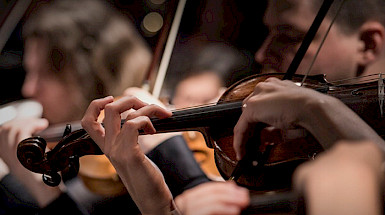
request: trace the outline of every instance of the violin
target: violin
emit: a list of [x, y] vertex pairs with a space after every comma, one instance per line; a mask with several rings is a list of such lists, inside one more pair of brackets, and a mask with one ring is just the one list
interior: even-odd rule
[[193, 153], [195, 160], [197, 161], [201, 168], [204, 173], [211, 179], [215, 181], [218, 180], [223, 180], [221, 177], [220, 173], [219, 173], [215, 163], [214, 153], [214, 149], [210, 148], [207, 147], [204, 136], [199, 132], [193, 131], [185, 131], [187, 132], [182, 132], [182, 135], [186, 141], [188, 146]]
[[[151, 120], [158, 133], [181, 131], [198, 131], [202, 133], [206, 141], [207, 146], [214, 149], [215, 160], [218, 170], [224, 179], [230, 179], [238, 163], [232, 146], [233, 138], [233, 129], [242, 111], [242, 100], [254, 90], [255, 85], [271, 77], [281, 78], [286, 74], [280, 73], [252, 75], [230, 86], [215, 105], [173, 111], [172, 117], [165, 119], [152, 118]], [[258, 147], [257, 157], [251, 162], [258, 162], [258, 165], [252, 165], [237, 178], [236, 182], [240, 185], [259, 192], [288, 189], [291, 185], [291, 177], [294, 170], [299, 164], [312, 159], [318, 154], [324, 150], [311, 134], [302, 128], [290, 131], [275, 129], [271, 131], [264, 126], [255, 132], [259, 137], [253, 145]], [[71, 166], [78, 165], [78, 158], [87, 155], [102, 154], [101, 150], [93, 141], [83, 128], [70, 132], [68, 128], [63, 138], [51, 151], [46, 152], [46, 140], [40, 137], [33, 137], [26, 139], [19, 143], [17, 151], [18, 160], [28, 169], [34, 172], [43, 174], [45, 183], [53, 186], [59, 183], [61, 179], [58, 172]], [[381, 77], [375, 81], [354, 84], [334, 85], [328, 82], [323, 75], [308, 76], [304, 86], [338, 98], [353, 110], [371, 126], [380, 135], [384, 135], [385, 123], [382, 117], [382, 107], [381, 102], [383, 98], [378, 89], [385, 86], [379, 86], [379, 80], [383, 82]], [[303, 75], [293, 75], [293, 82], [299, 82], [303, 79]], [[291, 131], [300, 135], [289, 135]]]
[[[255, 151], [247, 162], [245, 171], [238, 171], [239, 164], [235, 159], [235, 154], [232, 148], [232, 130], [242, 111], [242, 100], [252, 92], [256, 84], [270, 77], [276, 77], [284, 79], [290, 79], [297, 82], [304, 77], [294, 74], [316, 31], [332, 2], [325, 0], [286, 74], [270, 74], [251, 76], [231, 86], [214, 106], [202, 107], [174, 112], [172, 117], [165, 119], [150, 119], [158, 132], [184, 131], [193, 130], [199, 131], [204, 135], [207, 145], [214, 149], [218, 170], [225, 179], [235, 179], [238, 184], [249, 187], [251, 189], [264, 192], [274, 190], [279, 190], [290, 187], [291, 181], [291, 175], [296, 167], [303, 162], [312, 159], [319, 153], [324, 150], [313, 136], [303, 129], [298, 129], [294, 131], [297, 135], [288, 135], [293, 131], [274, 130], [268, 130], [266, 125], [261, 124], [257, 126], [256, 135], [252, 138]], [[43, 174], [46, 183], [54, 184], [61, 181], [58, 172], [70, 165], [76, 163], [77, 158], [84, 155], [101, 153], [100, 150], [83, 129], [80, 129], [65, 135], [61, 142], [60, 147], [44, 154], [46, 144], [44, 139], [37, 137], [26, 139], [19, 144], [18, 151], [19, 160], [26, 168]], [[383, 114], [384, 86], [382, 76], [377, 81], [339, 85], [334, 85], [327, 82], [323, 76], [309, 76], [304, 85], [340, 99], [360, 116], [382, 136], [384, 127], [382, 118]]]
[[[77, 175], [79, 175], [85, 186], [91, 191], [100, 195], [113, 196], [121, 195], [127, 193], [127, 191], [119, 177], [115, 169], [109, 161], [102, 153], [98, 155], [95, 155], [79, 157], [79, 159], [71, 159], [70, 165], [63, 169], [61, 173], [63, 180], [69, 179]], [[63, 136], [72, 130], [77, 130], [82, 128], [79, 121], [73, 121], [66, 124], [57, 124], [49, 126], [48, 128], [33, 135], [43, 138], [47, 143], [46, 149], [54, 150], [55, 147], [59, 148], [59, 143]], [[101, 117], [103, 117], [102, 113]]]

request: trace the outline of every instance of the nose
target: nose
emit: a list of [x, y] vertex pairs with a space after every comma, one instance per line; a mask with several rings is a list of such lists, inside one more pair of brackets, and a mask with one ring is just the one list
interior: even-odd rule
[[260, 64], [263, 64], [264, 60], [265, 61], [267, 54], [268, 47], [271, 41], [271, 36], [268, 36], [264, 41], [261, 46], [257, 51], [258, 52], [256, 52], [254, 57], [256, 62]]
[[38, 79], [37, 75], [28, 74], [28, 72], [27, 72], [22, 88], [22, 95], [26, 98], [32, 98], [36, 96], [38, 84]]

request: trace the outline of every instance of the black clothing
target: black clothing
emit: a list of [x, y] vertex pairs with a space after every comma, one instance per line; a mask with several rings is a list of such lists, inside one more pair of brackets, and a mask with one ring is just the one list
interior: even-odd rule
[[[96, 215], [101, 214], [120, 214], [122, 211], [129, 212], [129, 214], [141, 214], [129, 194], [114, 197], [104, 198], [98, 198], [98, 201], [93, 202], [89, 208], [82, 206], [75, 202], [74, 198], [71, 198], [71, 192], [63, 194], [44, 209], [38, 209], [37, 204], [33, 202], [32, 198], [28, 197], [29, 200], [20, 201], [19, 198], [15, 198], [13, 193], [25, 193], [26, 190], [19, 187], [13, 192], [8, 190], [7, 184], [13, 184], [8, 181], [1, 180], [0, 185], [0, 194], [3, 201], [0, 204], [0, 215], [11, 214], [39, 214], [43, 215], [54, 214], [73, 214], [77, 215], [86, 214]], [[160, 144], [146, 155], [159, 167], [162, 172], [167, 183], [174, 197], [175, 197], [184, 191], [197, 185], [209, 181], [209, 179], [204, 173], [195, 159], [184, 138], [180, 135], [171, 138]], [[71, 189], [71, 180], [80, 180], [77, 176], [69, 181], [68, 190]], [[14, 213], [19, 210], [21, 213]], [[16, 199], [18, 204], [15, 204]], [[15, 178], [11, 179], [16, 181]], [[2, 182], [8, 182], [5, 184]]]
[[193, 187], [199, 184], [210, 181], [209, 179], [204, 173], [195, 159], [191, 151], [188, 147], [183, 137], [181, 136], [176, 136], [167, 140], [163, 143], [159, 145], [146, 155], [159, 167], [165, 178], [165, 180], [171, 191], [174, 197], [180, 194], [184, 191]]

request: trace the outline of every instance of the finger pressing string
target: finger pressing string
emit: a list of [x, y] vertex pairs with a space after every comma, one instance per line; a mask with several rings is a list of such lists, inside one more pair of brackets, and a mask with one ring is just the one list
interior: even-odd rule
[[128, 113], [126, 120], [129, 120], [137, 117], [140, 116], [156, 117], [161, 119], [164, 118], [170, 117], [172, 114], [172, 112], [161, 107], [157, 105], [153, 104], [141, 108], [134, 112]]
[[100, 146], [99, 147], [103, 148], [102, 143], [103, 145], [104, 135], [104, 128], [97, 121], [101, 111], [103, 110], [106, 104], [113, 102], [113, 96], [109, 96], [104, 98], [95, 100], [91, 102], [91, 103], [87, 109], [84, 116], [81, 121], [82, 126], [96, 143]]

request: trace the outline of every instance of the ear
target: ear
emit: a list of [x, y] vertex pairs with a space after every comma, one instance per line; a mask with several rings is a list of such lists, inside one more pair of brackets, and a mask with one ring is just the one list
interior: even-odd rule
[[360, 39], [362, 42], [363, 46], [361, 50], [360, 49], [361, 55], [358, 62], [361, 66], [365, 66], [377, 60], [380, 55], [384, 52], [385, 46], [384, 48], [385, 42], [385, 29], [383, 25], [379, 22], [373, 21], [369, 21], [371, 22], [367, 22], [360, 27], [359, 31]]

